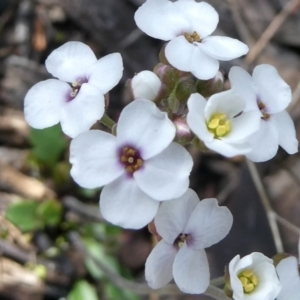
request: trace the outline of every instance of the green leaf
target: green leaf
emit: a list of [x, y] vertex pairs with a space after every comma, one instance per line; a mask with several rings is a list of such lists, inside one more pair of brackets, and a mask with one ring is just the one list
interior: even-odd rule
[[85, 260], [86, 266], [90, 274], [97, 280], [102, 278], [106, 276], [105, 275], [102, 270], [98, 267], [94, 260], [98, 260], [99, 262], [103, 264], [112, 271], [118, 273], [119, 273], [119, 270], [117, 261], [114, 257], [106, 255], [104, 246], [95, 240], [86, 238], [83, 241], [87, 249], [87, 250], [91, 257], [89, 257]]
[[58, 162], [60, 156], [63, 151], [66, 147], [66, 142], [62, 133], [60, 125], [55, 125], [51, 127], [41, 130], [32, 128], [30, 134], [29, 139], [33, 146], [32, 153], [35, 158], [41, 162], [52, 165]]
[[25, 232], [34, 230], [42, 228], [43, 226], [42, 222], [38, 219], [36, 215], [39, 204], [39, 203], [35, 201], [27, 200], [10, 205], [6, 213], [6, 218], [23, 231], [25, 231]]
[[140, 298], [135, 294], [127, 290], [123, 290], [119, 288], [108, 282], [107, 282], [104, 287], [106, 297], [110, 300], [121, 300], [119, 299], [126, 300], [139, 300]]
[[62, 207], [61, 203], [55, 200], [48, 200], [40, 204], [37, 210], [37, 214], [44, 224], [48, 226], [53, 226], [57, 225], [61, 221], [62, 215]]
[[86, 281], [82, 280], [77, 282], [69, 294], [67, 298], [69, 300], [99, 300], [95, 288], [90, 284]]

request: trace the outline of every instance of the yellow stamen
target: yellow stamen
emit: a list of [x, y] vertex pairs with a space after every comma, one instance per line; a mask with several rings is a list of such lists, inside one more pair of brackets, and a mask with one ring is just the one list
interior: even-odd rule
[[256, 275], [250, 270], [244, 270], [238, 276], [242, 284], [244, 292], [247, 293], [251, 293], [255, 288], [258, 284], [258, 279]]
[[208, 130], [213, 134], [215, 138], [223, 137], [227, 135], [230, 131], [231, 129], [231, 125], [230, 121], [225, 114], [220, 113], [216, 113], [218, 114], [213, 115], [210, 120], [207, 124]]
[[188, 42], [192, 43], [195, 42], [201, 42], [201, 39], [199, 35], [195, 30], [193, 33], [194, 34], [190, 34], [186, 32], [185, 31], [184, 36]]

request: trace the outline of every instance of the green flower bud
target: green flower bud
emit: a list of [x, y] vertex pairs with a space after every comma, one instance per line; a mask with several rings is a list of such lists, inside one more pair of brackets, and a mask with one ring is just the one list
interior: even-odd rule
[[224, 87], [224, 76], [222, 72], [220, 71], [218, 71], [217, 75], [213, 78], [209, 80], [197, 80], [196, 86], [197, 90], [197, 92], [201, 94], [202, 96], [207, 98], [213, 95], [222, 91], [223, 91]]

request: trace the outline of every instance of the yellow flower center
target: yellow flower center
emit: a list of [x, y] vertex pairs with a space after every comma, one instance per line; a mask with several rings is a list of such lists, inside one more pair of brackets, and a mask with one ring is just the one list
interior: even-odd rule
[[225, 114], [219, 113], [214, 115], [213, 115], [207, 125], [209, 131], [214, 134], [214, 138], [218, 138], [226, 136], [230, 131], [231, 129], [231, 123], [230, 121]]
[[258, 284], [258, 279], [256, 275], [250, 270], [248, 270], [246, 269], [239, 274], [238, 277], [241, 282], [243, 287], [244, 293], [249, 293], [253, 292], [255, 288]]
[[184, 36], [188, 42], [192, 43], [195, 42], [201, 42], [201, 38], [200, 37], [196, 31], [194, 31], [193, 34], [190, 34], [186, 32], [185, 31]]
[[120, 157], [120, 159], [125, 168], [125, 169], [128, 173], [132, 173], [138, 170], [142, 167], [143, 163], [143, 161], [140, 156], [137, 150], [134, 149], [130, 147], [124, 147], [122, 151]]

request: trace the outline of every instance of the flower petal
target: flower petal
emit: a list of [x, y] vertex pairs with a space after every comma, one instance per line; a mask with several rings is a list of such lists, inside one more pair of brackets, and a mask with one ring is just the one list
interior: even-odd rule
[[258, 110], [257, 100], [258, 96], [258, 90], [250, 74], [243, 69], [235, 66], [231, 68], [228, 76], [230, 80], [232, 90], [233, 90], [238, 94], [243, 97], [246, 103], [246, 107], [244, 111], [254, 110]]
[[191, 34], [195, 31], [199, 34], [201, 38], [203, 38], [211, 34], [216, 28], [219, 21], [219, 16], [215, 9], [209, 4], [205, 2], [200, 2], [200, 3], [193, 1], [179, 0], [173, 4], [178, 7], [186, 18], [186, 19], [190, 21], [191, 25]]
[[161, 88], [162, 84], [162, 83], [158, 76], [153, 72], [145, 70], [145, 71], [140, 72], [132, 78], [131, 83], [131, 87], [134, 98], [135, 99], [140, 98], [147, 99], [153, 101], [157, 96]]
[[216, 139], [212, 140], [214, 141], [208, 142], [204, 142], [206, 146], [210, 149], [227, 157], [231, 157], [248, 153], [252, 150], [251, 146], [247, 143], [225, 143], [227, 142], [222, 140]]
[[25, 118], [28, 124], [32, 127], [39, 129], [41, 129], [52, 126], [60, 122], [60, 111], [69, 94], [72, 92], [71, 87], [67, 83], [54, 79], [50, 79], [48, 80], [42, 81], [34, 85], [27, 93], [24, 100], [24, 110]]
[[175, 240], [179, 235], [179, 234], [183, 233], [186, 226], [193, 211], [199, 202], [199, 199], [196, 193], [192, 190], [188, 189], [182, 196], [176, 199], [169, 201], [164, 201], [160, 206], [157, 214], [154, 220], [156, 229], [159, 234], [164, 240], [170, 244], [173, 244]]
[[278, 278], [276, 273], [275, 268], [272, 260], [272, 262], [262, 262], [254, 266], [253, 270], [254, 274], [256, 274], [258, 278], [259, 283], [255, 289], [255, 292], [251, 295], [254, 296], [248, 299], [252, 300], [261, 299], [271, 300], [275, 299], [278, 295], [281, 289], [281, 285]]
[[296, 139], [296, 135], [295, 126], [290, 116], [287, 111], [282, 111], [282, 112], [272, 115], [271, 120], [276, 128], [279, 136], [279, 144], [284, 150], [290, 154], [294, 154], [294, 153], [298, 152], [298, 140]]
[[280, 112], [287, 108], [292, 99], [291, 88], [287, 84], [280, 76], [277, 70], [271, 65], [264, 64], [256, 67], [253, 72], [253, 79], [257, 86], [258, 87], [260, 100], [266, 105], [265, 112], [271, 114]]
[[201, 249], [209, 247], [223, 239], [229, 232], [232, 226], [233, 221], [233, 217], [231, 213], [227, 207], [220, 207], [216, 199], [204, 199], [199, 202], [191, 215], [189, 220], [184, 231], [184, 233], [188, 234], [192, 237], [191, 241], [188, 241], [188, 246], [194, 249]]
[[239, 57], [244, 55], [248, 53], [249, 49], [247, 45], [241, 42], [236, 39], [231, 38], [222, 36], [208, 36], [201, 41], [201, 43], [197, 43], [197, 46], [205, 53], [209, 56], [215, 59], [224, 61], [228, 61]]
[[294, 257], [289, 257], [280, 261], [278, 265], [276, 266], [276, 270], [282, 286], [282, 289], [280, 293], [277, 297], [278, 300], [298, 300], [300, 293], [300, 278], [298, 270], [298, 262], [296, 258]]
[[199, 79], [203, 80], [207, 80], [213, 78], [217, 73], [219, 69], [219, 61], [207, 55], [196, 45], [190, 43], [186, 40], [184, 36], [180, 36], [171, 40], [167, 45], [165, 49], [165, 54], [167, 59], [171, 65], [178, 69], [182, 71], [190, 72]]
[[143, 159], [145, 160], [156, 155], [165, 149], [172, 141], [175, 135], [175, 126], [169, 119], [166, 113], [159, 110], [154, 103], [148, 100], [139, 99], [134, 101], [125, 107], [122, 112], [119, 119], [117, 129], [117, 138], [119, 146], [131, 145], [139, 150]]
[[96, 57], [90, 47], [81, 42], [76, 42], [68, 42], [53, 51], [48, 57], [45, 62], [46, 67], [49, 73], [61, 80], [69, 82], [74, 82], [80, 79], [85, 79], [86, 73], [91, 66], [97, 61]]
[[105, 56], [100, 59], [88, 70], [87, 75], [89, 84], [92, 84], [98, 88], [104, 95], [108, 92], [114, 87], [115, 87], [122, 77], [123, 71], [123, 62], [120, 53], [114, 53]]
[[144, 32], [151, 37], [167, 41], [177, 36], [183, 32], [191, 30], [191, 25], [189, 21], [175, 5], [171, 2], [167, 0], [147, 0], [136, 12], [134, 16], [135, 21], [138, 27]]
[[200, 140], [209, 142], [213, 140], [214, 136], [213, 134], [208, 131], [204, 114], [205, 107], [207, 102], [202, 95], [198, 94], [199, 93], [194, 93], [189, 97], [188, 102], [188, 107], [189, 111], [187, 115], [187, 122], [191, 130], [197, 135]]
[[143, 168], [133, 173], [133, 175], [136, 180], [139, 187], [147, 194], [157, 200], [161, 201], [173, 199], [179, 197], [187, 191], [189, 183], [189, 177], [193, 164], [191, 156], [185, 148], [176, 143], [171, 143], [169, 147], [159, 154], [144, 162]]
[[248, 142], [252, 148], [251, 152], [247, 153], [246, 157], [255, 162], [261, 162], [266, 161], [272, 158], [276, 155], [278, 148], [279, 142], [279, 138], [278, 133], [273, 123], [268, 120], [260, 120], [260, 126], [259, 130], [249, 137]]
[[173, 274], [175, 282], [181, 291], [186, 293], [195, 294], [199, 294], [204, 292], [208, 288], [209, 284], [210, 276], [209, 267], [205, 251], [203, 250], [195, 250], [191, 248], [184, 244], [180, 249], [178, 253], [175, 258], [173, 266]]
[[205, 117], [208, 122], [214, 114], [221, 113], [225, 114], [227, 117], [231, 119], [237, 115], [242, 112], [245, 107], [245, 102], [242, 97], [238, 95], [232, 90], [227, 91], [215, 94], [209, 98], [209, 99], [205, 108]]
[[111, 182], [124, 173], [124, 169], [119, 162], [119, 159], [116, 147], [116, 138], [112, 135], [99, 130], [90, 130], [92, 131], [85, 132], [73, 139], [70, 146], [70, 163], [72, 164], [71, 175], [78, 184], [86, 188], [93, 188], [100, 187]]
[[[230, 262], [228, 267], [229, 271], [230, 279], [230, 285], [233, 292], [233, 299], [243, 299], [244, 297], [244, 293], [242, 284], [238, 277], [239, 274], [241, 269], [239, 265], [240, 265], [241, 259], [240, 260], [240, 255], [236, 255]], [[245, 264], [245, 267], [249, 265], [247, 264]], [[248, 256], [244, 257], [246, 258], [250, 257]]]
[[155, 247], [150, 254], [147, 259], [145, 266], [145, 277], [148, 284], [151, 288], [156, 289], [163, 287], [173, 279], [172, 268], [173, 270], [173, 264], [175, 257], [177, 253], [177, 249], [171, 244], [166, 243], [164, 240], [161, 240]]
[[160, 203], [151, 198], [140, 189], [133, 178], [130, 178], [125, 174], [104, 187], [100, 196], [100, 210], [104, 218], [111, 223], [125, 228], [138, 229], [143, 227], [153, 220], [157, 212]]
[[259, 110], [255, 111], [244, 112], [240, 115], [238, 117], [230, 119], [231, 125], [231, 130], [229, 134], [222, 138], [223, 142], [236, 143], [245, 142], [248, 137], [259, 129], [261, 120], [261, 114]]
[[62, 108], [61, 113], [61, 124], [63, 132], [69, 136], [73, 138], [84, 131], [88, 131], [93, 124], [98, 120], [101, 119], [104, 113], [104, 97], [100, 90], [90, 84], [83, 84], [81, 87], [79, 92], [75, 98], [69, 102], [65, 102]]

